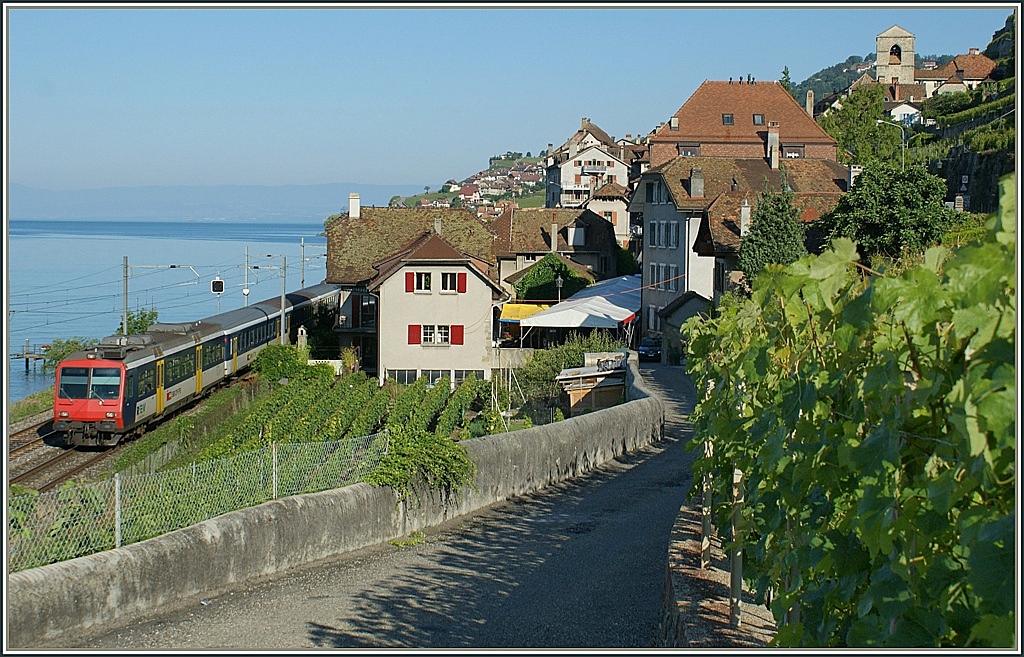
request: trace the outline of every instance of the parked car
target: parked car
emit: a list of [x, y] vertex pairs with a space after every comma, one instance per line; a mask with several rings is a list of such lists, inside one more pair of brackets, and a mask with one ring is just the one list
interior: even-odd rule
[[660, 343], [653, 338], [649, 337], [643, 337], [637, 349], [639, 361], [651, 361], [660, 362], [661, 358], [661, 350]]

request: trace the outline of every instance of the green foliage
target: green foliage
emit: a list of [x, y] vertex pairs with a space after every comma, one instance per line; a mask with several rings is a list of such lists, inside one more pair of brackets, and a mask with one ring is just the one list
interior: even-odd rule
[[820, 126], [837, 141], [837, 159], [844, 164], [858, 164], [866, 166], [876, 162], [901, 161], [903, 133], [893, 125], [876, 123], [877, 120], [887, 120], [884, 110], [884, 90], [882, 85], [870, 85], [854, 90], [849, 97], [842, 100], [842, 107], [821, 116], [818, 121]]
[[135, 335], [144, 334], [152, 324], [156, 323], [158, 319], [158, 311], [153, 308], [135, 311], [127, 310], [127, 331], [122, 333], [122, 324], [119, 324], [113, 333], [122, 334]]
[[[744, 549], [744, 576], [759, 592], [773, 587], [772, 611], [781, 628], [773, 642], [782, 647], [987, 648], [1015, 646], [1016, 492], [1016, 215], [1013, 177], [1003, 178], [1000, 212], [991, 219], [986, 240], [951, 252], [944, 246], [928, 248], [920, 265], [895, 276], [864, 275], [854, 242], [840, 238], [821, 256], [809, 256], [784, 268], [770, 268], [754, 282], [752, 298], [725, 297], [713, 319], [692, 318], [684, 326], [691, 352], [689, 369], [698, 390], [707, 391], [692, 415], [695, 437], [690, 447], [703, 453], [694, 463], [694, 494], [707, 482], [718, 528], [731, 527], [733, 469], [742, 471], [745, 501], [733, 540]], [[799, 611], [799, 621], [782, 626], [790, 607]]]
[[865, 168], [858, 177], [852, 189], [841, 197], [835, 209], [815, 222], [827, 240], [847, 237], [857, 242], [861, 253], [866, 259], [876, 254], [895, 259], [908, 252], [923, 252], [925, 248], [938, 242], [946, 231], [954, 222], [956, 213], [943, 205], [947, 187], [944, 180], [928, 173], [923, 166], [911, 165], [902, 172], [899, 166], [877, 163]]
[[403, 501], [413, 495], [417, 483], [424, 482], [432, 489], [442, 492], [446, 496], [451, 496], [472, 482], [477, 467], [469, 458], [463, 445], [446, 437], [441, 437], [426, 431], [402, 429], [389, 434], [390, 448], [377, 469], [367, 477], [367, 482], [379, 486], [391, 486]]
[[555, 379], [563, 369], [583, 366], [586, 353], [616, 351], [625, 347], [624, 343], [612, 337], [606, 330], [595, 330], [585, 336], [577, 332], [571, 332], [564, 343], [557, 347], [534, 351], [517, 373], [519, 384], [527, 401], [558, 399], [561, 389]]
[[93, 338], [85, 338], [76, 336], [66, 340], [57, 338], [53, 340], [43, 360], [43, 364], [42, 369], [44, 373], [55, 373], [58, 364], [65, 358], [78, 351], [82, 351], [88, 349], [98, 346], [100, 340]]
[[257, 355], [252, 365], [252, 370], [268, 381], [276, 382], [282, 379], [288, 379], [300, 375], [307, 367], [305, 354], [294, 345], [271, 344], [264, 347]]
[[923, 102], [922, 109], [922, 117], [927, 118], [935, 118], [952, 114], [962, 111], [969, 108], [973, 105], [973, 100], [971, 94], [964, 92], [955, 92], [953, 93], [944, 93], [934, 95]]
[[527, 273], [513, 285], [518, 299], [553, 302], [559, 297], [559, 291], [556, 284], [556, 278], [560, 275], [563, 281], [560, 298], [565, 299], [590, 284], [584, 279], [579, 277], [560, 259], [554, 253], [548, 253], [529, 269]]
[[789, 71], [788, 66], [784, 66], [782, 71], [782, 75], [779, 82], [784, 89], [792, 95], [793, 93], [793, 86]]
[[620, 276], [629, 275], [633, 275], [639, 272], [639, 266], [636, 258], [634, 254], [618, 245], [617, 249], [616, 274]]
[[787, 184], [785, 172], [783, 168], [782, 191], [775, 194], [766, 188], [759, 195], [757, 205], [751, 214], [751, 223], [749, 231], [742, 239], [738, 259], [738, 267], [748, 281], [752, 281], [768, 264], [788, 264], [806, 255], [804, 228], [799, 219], [800, 210], [793, 205], [794, 194]]
[[45, 411], [52, 411], [54, 403], [54, 386], [47, 387], [47, 389], [35, 392], [24, 398], [10, 404], [7, 409], [8, 415], [8, 423], [18, 422], [32, 416]]

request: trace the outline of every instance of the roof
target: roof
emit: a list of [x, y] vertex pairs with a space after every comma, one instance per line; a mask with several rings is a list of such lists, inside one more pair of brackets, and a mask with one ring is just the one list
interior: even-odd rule
[[[766, 182], [769, 190], [780, 192], [784, 172], [787, 182], [794, 193], [793, 204], [801, 210], [800, 221], [810, 223], [833, 209], [841, 196], [847, 190], [848, 170], [845, 166], [828, 160], [798, 158], [782, 161], [779, 170], [772, 170], [763, 158], [678, 157], [645, 173], [643, 177], [660, 176], [664, 180], [675, 205], [679, 209], [702, 212], [702, 222], [696, 239], [695, 250], [701, 255], [739, 252], [739, 229], [742, 201], [746, 200], [753, 212], [757, 207], [759, 193], [764, 192]], [[704, 197], [691, 197], [689, 193], [690, 174], [694, 167], [701, 167], [704, 180]], [[731, 188], [736, 180], [736, 190]]]
[[621, 276], [596, 283], [581, 290], [564, 301], [520, 321], [520, 325], [525, 327], [586, 328], [616, 328], [635, 319], [640, 310], [641, 300], [642, 277], [638, 274], [629, 276]]
[[351, 218], [347, 213], [328, 219], [326, 230], [328, 245], [327, 282], [348, 285], [364, 284], [378, 273], [373, 266], [388, 258], [403, 248], [407, 248], [415, 239], [432, 230], [438, 218], [441, 223], [441, 235], [459, 253], [487, 262], [494, 262], [494, 234], [486, 224], [466, 208], [436, 209], [363, 207], [358, 218]]
[[963, 70], [963, 80], [983, 80], [990, 76], [996, 65], [993, 60], [982, 54], [971, 53], [964, 55], [957, 55], [943, 65], [933, 69], [923, 69], [915, 71], [915, 79], [923, 79], [945, 81], [957, 76], [957, 71]]
[[[648, 138], [653, 142], [677, 142], [681, 141], [739, 143], [766, 143], [767, 122], [778, 122], [780, 140], [832, 144], [836, 143], [813, 119], [779, 82], [709, 81], [705, 80], [677, 112], [672, 116], [678, 120], [678, 129], [673, 130], [669, 121]], [[733, 114], [733, 125], [723, 125], [722, 114]], [[755, 125], [752, 118], [756, 114], [764, 116], [764, 125]]]
[[591, 196], [591, 198], [608, 198], [613, 199], [626, 198], [630, 192], [623, 186], [613, 182], [604, 185], [596, 190]]
[[897, 25], [894, 25], [877, 35], [877, 37], [911, 37], [915, 35]]
[[[614, 229], [608, 221], [588, 209], [509, 208], [490, 225], [496, 236], [494, 243], [494, 252], [497, 257], [528, 253], [551, 252], [551, 229], [553, 222], [558, 228], [556, 250], [563, 252], [607, 252], [615, 243]], [[567, 226], [582, 226], [588, 228], [584, 233], [585, 243], [579, 247], [567, 243]]]

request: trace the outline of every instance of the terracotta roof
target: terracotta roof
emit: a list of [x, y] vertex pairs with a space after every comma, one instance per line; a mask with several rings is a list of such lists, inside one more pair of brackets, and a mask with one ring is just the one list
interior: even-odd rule
[[591, 198], [609, 198], [613, 199], [624, 198], [628, 195], [628, 190], [623, 186], [616, 183], [607, 183], [595, 191], [591, 196]]
[[996, 67], [996, 63], [985, 55], [973, 54], [958, 55], [941, 66], [927, 71], [915, 71], [915, 79], [946, 80], [955, 78], [958, 70], [963, 70], [963, 80], [983, 80], [988, 77]]
[[[698, 253], [705, 254], [735, 252], [739, 247], [739, 232], [740, 210], [743, 199], [747, 200], [752, 212], [757, 207], [758, 194], [764, 190], [766, 182], [769, 190], [780, 191], [783, 171], [794, 194], [793, 204], [801, 210], [800, 220], [806, 223], [813, 221], [832, 209], [847, 189], [848, 169], [843, 165], [827, 160], [797, 158], [781, 162], [779, 170], [772, 170], [763, 158], [744, 159], [699, 157], [679, 157], [646, 173], [645, 177], [658, 174], [664, 179], [676, 208], [702, 211], [704, 216], [697, 240]], [[691, 197], [689, 191], [691, 170], [695, 167], [701, 167], [704, 180], [704, 197]], [[735, 179], [736, 189], [731, 189]]]
[[912, 98], [916, 100], [922, 100], [926, 98], [926, 92], [925, 85], [921, 84], [911, 84], [891, 85], [885, 86], [885, 96], [887, 100], [894, 101], [908, 101]]
[[416, 239], [433, 230], [437, 218], [441, 219], [441, 236], [458, 252], [486, 262], [494, 262], [494, 234], [486, 224], [466, 208], [438, 209], [362, 207], [359, 218], [354, 219], [345, 214], [330, 218], [326, 230], [328, 245], [327, 282], [348, 285], [362, 285], [377, 274], [373, 265], [393, 256], [396, 252], [409, 247]]
[[[805, 109], [777, 81], [759, 82], [738, 82], [704, 81], [673, 117], [678, 119], [678, 130], [671, 129], [671, 121], [660, 127], [650, 138], [651, 142], [667, 142], [692, 141], [699, 142], [766, 143], [767, 122], [780, 122], [780, 141], [801, 141], [807, 143], [837, 143], [807, 113]], [[764, 117], [764, 125], [755, 125], [752, 118], [756, 113]], [[723, 125], [723, 114], [732, 114], [733, 125]]]

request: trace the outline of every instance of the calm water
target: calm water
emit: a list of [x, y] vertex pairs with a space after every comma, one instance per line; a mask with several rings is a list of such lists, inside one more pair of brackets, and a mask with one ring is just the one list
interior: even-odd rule
[[[11, 220], [6, 224], [5, 345], [8, 359], [4, 398], [10, 403], [53, 384], [53, 375], [42, 375], [40, 360], [26, 372], [24, 360], [11, 358], [11, 354], [23, 352], [27, 340], [34, 349], [55, 339], [99, 338], [119, 332], [125, 301], [124, 257], [128, 257], [128, 309], [133, 310], [156, 308], [160, 322], [186, 322], [247, 305], [243, 290], [248, 286], [250, 303], [280, 297], [282, 256], [286, 264], [285, 284], [288, 291], [323, 281], [326, 269], [326, 238], [319, 235], [323, 230], [322, 222], [265, 220], [157, 221], [110, 220], [94, 221]], [[224, 281], [224, 294], [211, 293], [211, 281], [218, 276]]]

